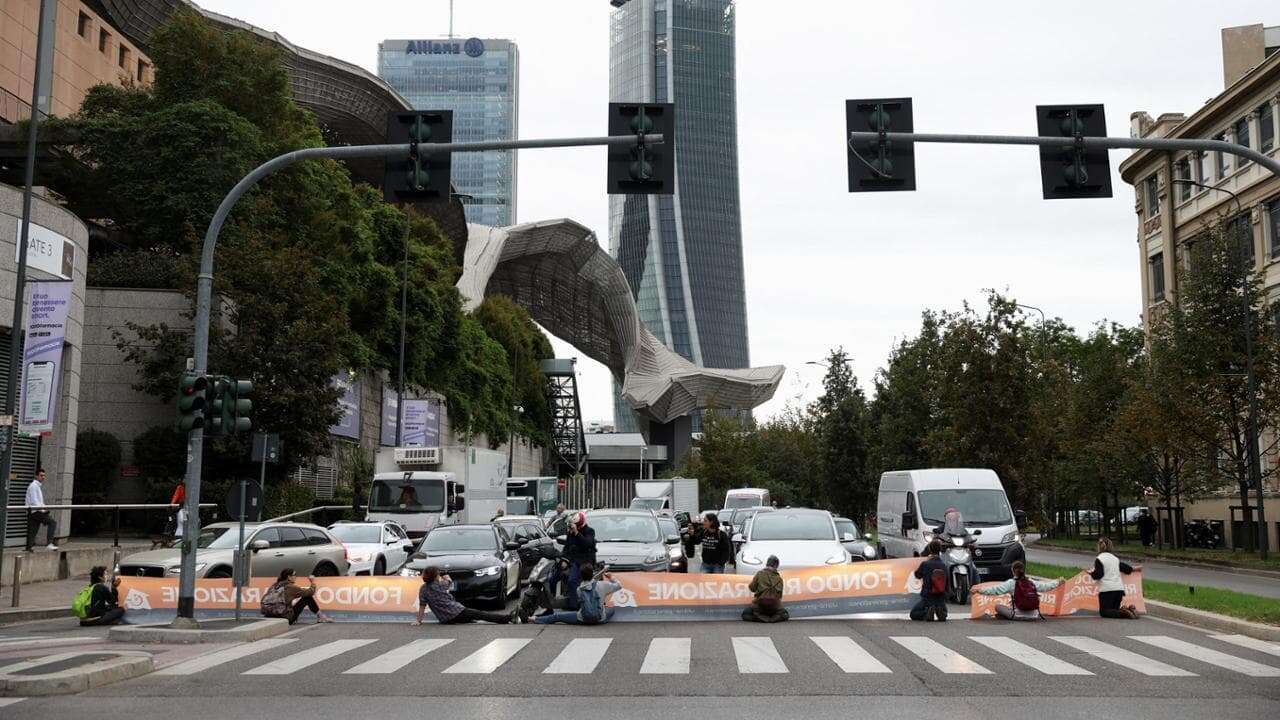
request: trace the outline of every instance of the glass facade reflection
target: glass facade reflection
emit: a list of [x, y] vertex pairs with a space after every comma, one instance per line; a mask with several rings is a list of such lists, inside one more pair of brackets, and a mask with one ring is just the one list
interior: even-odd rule
[[[378, 74], [418, 110], [453, 110], [453, 138], [454, 142], [509, 140], [517, 139], [519, 55], [516, 43], [507, 40], [470, 38], [441, 38], [417, 40], [386, 40], [378, 45]], [[471, 197], [462, 199], [468, 222], [505, 227], [516, 223], [516, 177], [517, 163], [515, 150], [455, 154], [452, 159], [451, 180], [457, 192]]]
[[[641, 319], [661, 342], [700, 366], [722, 368], [743, 368], [749, 366], [737, 169], [734, 0], [633, 0], [610, 16], [610, 99], [614, 102], [674, 102], [676, 109], [677, 135], [676, 162], [677, 192], [671, 196], [610, 196], [610, 252], [619, 261], [635, 296]], [[615, 423], [620, 431], [635, 431], [637, 424], [630, 409], [615, 388]]]

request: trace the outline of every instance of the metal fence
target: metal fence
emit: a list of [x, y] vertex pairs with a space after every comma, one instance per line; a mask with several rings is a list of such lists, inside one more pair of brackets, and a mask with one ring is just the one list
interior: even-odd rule
[[570, 478], [565, 481], [565, 486], [559, 490], [558, 499], [568, 508], [574, 509], [595, 508], [627, 508], [634, 497], [636, 478], [593, 478], [589, 485], [585, 478]]

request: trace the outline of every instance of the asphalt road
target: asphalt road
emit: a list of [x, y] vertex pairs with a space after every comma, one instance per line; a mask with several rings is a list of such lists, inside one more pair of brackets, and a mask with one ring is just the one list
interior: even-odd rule
[[[1141, 559], [1144, 578], [1195, 586], [1220, 588], [1267, 597], [1280, 599], [1280, 579], [1222, 571], [1185, 567]], [[1038, 548], [1034, 544], [1026, 548], [1026, 553], [1029, 561], [1084, 568], [1092, 565], [1090, 556]], [[1126, 558], [1129, 562], [1134, 562], [1134, 558]]]

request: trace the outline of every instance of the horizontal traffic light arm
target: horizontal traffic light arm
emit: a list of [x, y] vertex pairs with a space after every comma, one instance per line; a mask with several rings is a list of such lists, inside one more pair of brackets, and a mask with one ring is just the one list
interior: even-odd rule
[[[1102, 137], [1082, 137], [1078, 139], [1067, 137], [1018, 136], [887, 132], [882, 135], [889, 141], [932, 143], [1054, 146], [1070, 146], [1080, 142], [1082, 149], [1133, 149], [1214, 151], [1227, 153], [1248, 159], [1270, 170], [1276, 177], [1280, 179], [1280, 162], [1251, 148], [1224, 141], [1207, 139]], [[865, 131], [848, 132], [849, 141], [864, 141], [875, 140], [881, 137], [880, 133]]]

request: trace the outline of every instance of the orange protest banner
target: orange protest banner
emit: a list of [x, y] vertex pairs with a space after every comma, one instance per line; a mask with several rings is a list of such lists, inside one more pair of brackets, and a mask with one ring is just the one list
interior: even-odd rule
[[[1082, 571], [1052, 590], [1039, 593], [1041, 614], [1046, 617], [1065, 616], [1083, 612], [1097, 613], [1099, 608], [1097, 596], [1098, 586], [1088, 573]], [[1011, 605], [1011, 594], [995, 596], [979, 594], [978, 589], [993, 587], [999, 583], [984, 583], [974, 587], [974, 591], [971, 595], [971, 618], [995, 617], [995, 608], [1000, 605]], [[1140, 570], [1135, 570], [1132, 574], [1123, 576], [1125, 587], [1124, 605], [1135, 605], [1139, 613], [1145, 613], [1145, 603], [1142, 593], [1142, 576]]]

